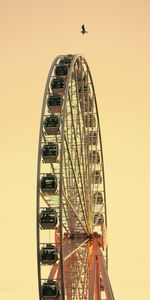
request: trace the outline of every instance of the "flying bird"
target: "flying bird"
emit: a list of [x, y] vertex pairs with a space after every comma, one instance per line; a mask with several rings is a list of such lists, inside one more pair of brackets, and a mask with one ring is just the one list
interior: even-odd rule
[[81, 33], [84, 34], [88, 32], [85, 30], [85, 28], [84, 23], [81, 27]]

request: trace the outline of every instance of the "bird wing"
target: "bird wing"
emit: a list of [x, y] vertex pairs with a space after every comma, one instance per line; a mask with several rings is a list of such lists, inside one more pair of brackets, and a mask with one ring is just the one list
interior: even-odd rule
[[85, 31], [85, 27], [83, 23], [82, 28], [82, 30]]

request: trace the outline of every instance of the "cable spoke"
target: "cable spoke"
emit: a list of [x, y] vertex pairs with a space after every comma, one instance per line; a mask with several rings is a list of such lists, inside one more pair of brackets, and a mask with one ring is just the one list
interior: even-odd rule
[[82, 222], [81, 220], [83, 219], [79, 218], [78, 212], [76, 210], [73, 206], [71, 202], [69, 200], [63, 192], [63, 196], [68, 204], [69, 204], [72, 210], [73, 211], [76, 218], [80, 224], [82, 228], [83, 228], [86, 233], [87, 233], [87, 229], [86, 228]]
[[88, 228], [87, 220], [86, 218], [85, 211], [83, 205], [82, 199], [79, 188], [78, 183], [76, 176], [76, 175], [73, 164], [71, 156], [70, 151], [66, 137], [65, 135], [64, 140], [65, 138], [65, 143], [67, 148], [68, 156], [70, 161], [73, 174], [77, 190], [79, 198], [80, 203], [79, 203], [81, 207], [85, 223], [87, 228]]

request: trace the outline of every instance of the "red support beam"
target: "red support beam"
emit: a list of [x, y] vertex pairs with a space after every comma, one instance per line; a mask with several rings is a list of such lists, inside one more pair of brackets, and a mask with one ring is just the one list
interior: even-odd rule
[[99, 266], [97, 258], [96, 260], [96, 272], [95, 285], [95, 289], [94, 287], [95, 293], [95, 300], [101, 300], [100, 285], [100, 277]]
[[92, 244], [89, 259], [89, 299], [92, 300], [101, 300], [101, 292], [100, 281], [100, 277], [102, 278], [102, 282], [104, 286], [104, 290], [106, 295], [106, 299], [109, 300], [115, 300], [112, 289], [108, 274], [107, 272], [105, 260], [102, 253], [101, 249], [99, 248], [103, 246], [103, 245], [101, 236], [95, 235], [93, 235]]
[[99, 267], [101, 273], [102, 279], [104, 286], [105, 291], [107, 299], [108, 300], [115, 300], [112, 289], [110, 281], [106, 267], [105, 259], [104, 258], [101, 250], [99, 249], [98, 261]]

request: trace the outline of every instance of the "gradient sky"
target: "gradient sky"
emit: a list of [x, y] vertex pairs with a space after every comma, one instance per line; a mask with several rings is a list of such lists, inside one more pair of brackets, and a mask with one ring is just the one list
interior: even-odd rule
[[[0, 56], [1, 106], [0, 128], [1, 144], [0, 150], [1, 184], [0, 235], [1, 244], [0, 251], [0, 298], [4, 300], [17, 300], [38, 300], [36, 257], [36, 229], [35, 224], [37, 152], [40, 117], [43, 94], [49, 67], [57, 54], [80, 53], [85, 56], [89, 64], [92, 74], [96, 91], [101, 124], [105, 167], [108, 218], [109, 258], [109, 272], [116, 300], [150, 299], [150, 242], [149, 238], [150, 218], [150, 185], [149, 181], [150, 167], [150, 23], [150, 2], [146, 0], [107, 1], [97, 0], [90, 1], [68, 0], [58, 1], [38, 0], [14, 1], [0, 0], [0, 30], [1, 52]], [[80, 27], [84, 22], [87, 27], [89, 34], [83, 37], [80, 33]]]

